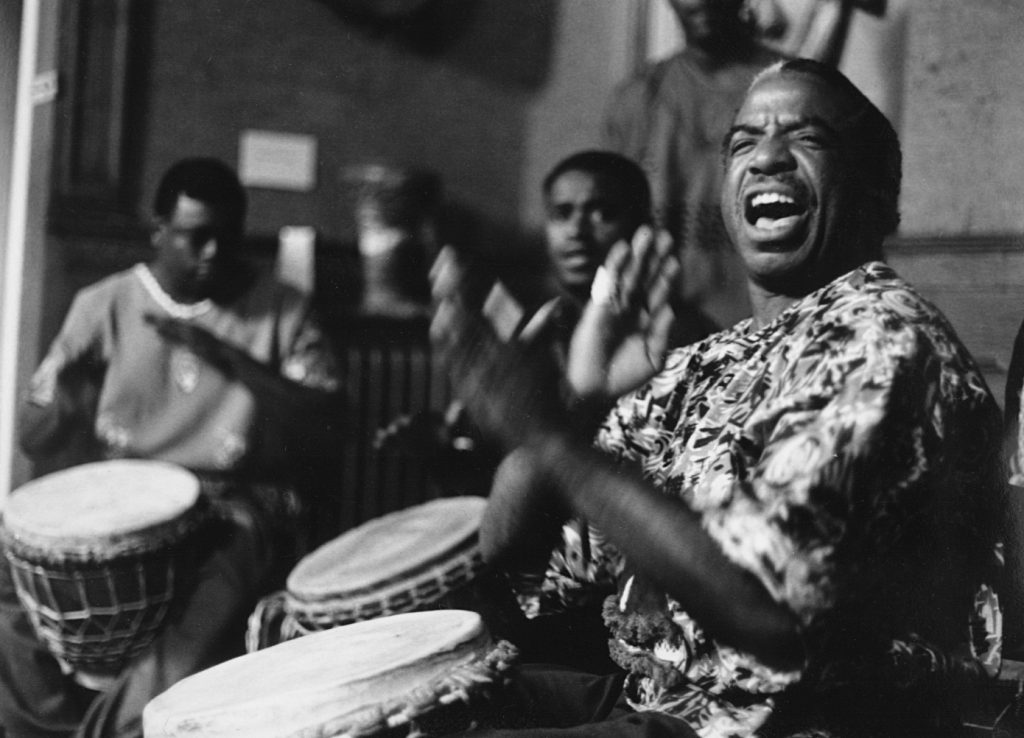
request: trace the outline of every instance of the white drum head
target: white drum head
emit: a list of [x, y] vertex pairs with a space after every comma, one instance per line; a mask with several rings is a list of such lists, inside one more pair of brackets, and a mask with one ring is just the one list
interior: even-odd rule
[[301, 560], [288, 577], [287, 590], [298, 598], [313, 600], [365, 593], [439, 560], [475, 542], [486, 503], [486, 498], [466, 496], [439, 499], [378, 518], [349, 531], [319, 548]]
[[127, 538], [178, 518], [196, 504], [199, 494], [199, 480], [190, 471], [172, 464], [142, 460], [117, 460], [86, 464], [46, 475], [19, 487], [12, 495], [4, 512], [4, 526], [9, 534], [21, 543], [58, 552], [65, 549], [74, 551], [83, 546], [116, 546]]
[[243, 735], [252, 738], [363, 733], [365, 727], [398, 710], [415, 694], [421, 695], [452, 671], [482, 660], [492, 648], [491, 638], [477, 613], [459, 610], [437, 610], [391, 616], [323, 631], [234, 659], [187, 678], [152, 700], [144, 710], [144, 733], [149, 738], [202, 735], [208, 738]]

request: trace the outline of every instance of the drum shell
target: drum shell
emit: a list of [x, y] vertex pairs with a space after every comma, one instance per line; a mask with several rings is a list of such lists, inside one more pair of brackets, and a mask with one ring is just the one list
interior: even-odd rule
[[[522, 617], [504, 577], [484, 566], [477, 533], [479, 518], [487, 501], [481, 498], [449, 498], [434, 501], [385, 516], [346, 533], [312, 554], [304, 572], [301, 564], [291, 574], [286, 589], [263, 599], [250, 618], [247, 647], [250, 652], [304, 635], [385, 616], [429, 610], [458, 609], [478, 612], [496, 637], [505, 637], [511, 620]], [[416, 545], [429, 537], [435, 515], [441, 521], [459, 520], [423, 546]], [[378, 551], [362, 555], [396, 531], [405, 531], [392, 540], [393, 549], [382, 549], [393, 555], [389, 560]], [[386, 566], [362, 566], [368, 558]]]
[[0, 538], [19, 599], [40, 641], [71, 671], [101, 677], [114, 675], [150, 644], [193, 586], [204, 543], [201, 534], [208, 519], [205, 507], [198, 506], [181, 520], [174, 540], [165, 539], [107, 558], [93, 553], [86, 557], [66, 556], [30, 546], [11, 537], [10, 532], [0, 526]]
[[513, 676], [518, 651], [509, 642], [495, 642], [477, 614], [456, 611], [403, 614], [335, 628], [232, 659], [183, 680], [149, 702], [143, 714], [144, 733], [153, 738], [176, 738], [201, 734], [205, 736], [247, 735], [256, 738], [308, 735], [367, 736], [422, 735], [420, 728], [444, 725], [437, 735], [468, 729], [472, 718], [481, 716]]

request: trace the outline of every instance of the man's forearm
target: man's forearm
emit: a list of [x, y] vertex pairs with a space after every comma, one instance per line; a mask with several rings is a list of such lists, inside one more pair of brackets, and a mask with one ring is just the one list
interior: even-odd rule
[[243, 352], [237, 351], [232, 362], [232, 369], [238, 381], [246, 385], [256, 398], [262, 410], [283, 428], [297, 448], [305, 454], [313, 456], [331, 455], [337, 452], [338, 444], [343, 436], [346, 406], [344, 394], [339, 391], [332, 392], [307, 386], [287, 379], [268, 367], [253, 359]]
[[525, 449], [516, 449], [504, 458], [495, 473], [479, 536], [483, 557], [489, 563], [518, 572], [541, 571], [547, 563], [568, 513], [555, 497], [554, 492], [541, 476], [531, 453]]
[[631, 470], [616, 466], [609, 457], [562, 434], [550, 433], [530, 444], [530, 451], [539, 473], [544, 475], [569, 508], [600, 530], [637, 569], [664, 588], [665, 592], [680, 602], [706, 629], [721, 640], [753, 654], [766, 663], [779, 668], [798, 668], [804, 656], [795, 616], [787, 607], [774, 601], [759, 581], [750, 573], [728, 560], [716, 542], [704, 531], [697, 515], [681, 501], [656, 491]]

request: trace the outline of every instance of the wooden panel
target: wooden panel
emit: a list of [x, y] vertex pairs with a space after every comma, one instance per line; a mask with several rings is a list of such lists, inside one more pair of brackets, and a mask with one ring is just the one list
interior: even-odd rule
[[1024, 237], [1013, 236], [969, 239], [928, 238], [896, 240], [888, 248], [888, 262], [946, 315], [962, 340], [978, 361], [997, 400], [1002, 404], [1013, 341], [1024, 315]]
[[60, 124], [55, 157], [53, 212], [54, 225], [57, 230], [69, 233], [115, 234], [137, 228], [137, 218], [133, 210], [139, 171], [129, 144], [141, 92], [137, 77], [145, 64], [145, 54], [140, 50], [135, 28], [146, 6], [134, 0], [79, 0], [61, 5], [61, 24], [60, 93], [57, 105]]

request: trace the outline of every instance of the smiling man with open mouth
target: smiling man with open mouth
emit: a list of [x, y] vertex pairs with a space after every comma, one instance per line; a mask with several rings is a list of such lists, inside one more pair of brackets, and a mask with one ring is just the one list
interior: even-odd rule
[[[775, 306], [766, 315], [777, 314], [779, 308], [866, 261], [881, 257], [881, 241], [899, 221], [893, 207], [879, 209], [874, 190], [864, 185], [864, 170], [874, 166], [870, 155], [859, 161], [858, 153], [886, 151], [862, 139], [864, 110], [851, 95], [826, 94], [829, 85], [817, 76], [790, 72], [762, 76], [756, 81], [723, 144], [726, 172], [722, 203], [726, 227], [748, 270], [752, 298]], [[892, 163], [879, 163], [892, 169]]]

